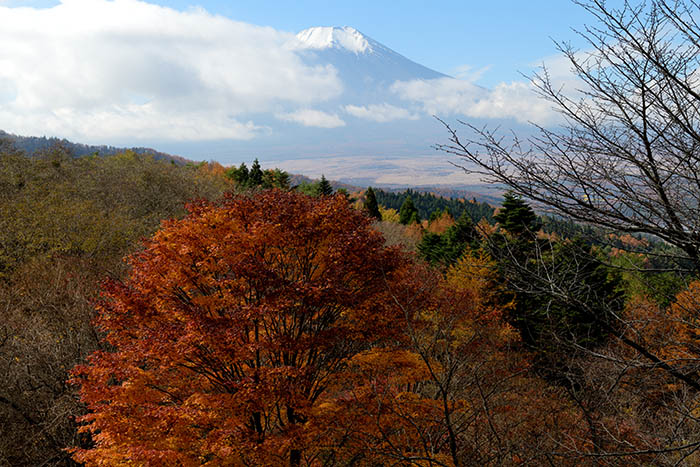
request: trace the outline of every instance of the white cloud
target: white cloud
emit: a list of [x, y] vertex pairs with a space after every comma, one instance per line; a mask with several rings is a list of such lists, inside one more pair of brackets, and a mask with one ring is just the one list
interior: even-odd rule
[[308, 127], [329, 128], [333, 128], [345, 126], [345, 122], [335, 114], [330, 114], [323, 111], [311, 109], [301, 109], [295, 112], [287, 113], [277, 114], [277, 118], [281, 120], [289, 121], [298, 123]]
[[418, 103], [426, 113], [437, 115], [462, 115], [474, 118], [512, 118], [520, 122], [533, 122], [541, 124], [548, 124], [557, 121], [559, 115], [551, 109], [551, 104], [538, 97], [533, 91], [532, 84], [525, 82], [501, 83], [490, 89], [483, 88], [470, 82], [451, 78], [441, 78], [428, 80], [396, 81], [390, 89], [402, 99]]
[[86, 141], [146, 138], [151, 140], [244, 139], [253, 137], [259, 129], [245, 114], [271, 112], [282, 107], [304, 107], [336, 97], [342, 92], [342, 83], [332, 66], [307, 66], [285, 44], [294, 36], [272, 29], [234, 21], [197, 9], [181, 12], [135, 0], [63, 0], [60, 5], [45, 9], [0, 7], [0, 128], [22, 134], [53, 134]]
[[382, 123], [402, 119], [417, 120], [419, 116], [410, 112], [406, 109], [388, 104], [384, 103], [382, 104], [373, 104], [366, 106], [362, 106], [348, 105], [344, 107], [346, 112], [356, 117]]
[[475, 68], [470, 65], [460, 65], [454, 69], [452, 74], [459, 79], [471, 82], [475, 82], [479, 80], [486, 72], [490, 70], [491, 66], [489, 65], [479, 68]]

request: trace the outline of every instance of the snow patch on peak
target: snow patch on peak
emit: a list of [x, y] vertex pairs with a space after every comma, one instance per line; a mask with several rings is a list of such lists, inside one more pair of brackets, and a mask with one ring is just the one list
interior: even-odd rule
[[344, 26], [346, 27], [313, 27], [302, 31], [296, 35], [296, 48], [303, 49], [327, 49], [331, 48], [342, 49], [358, 54], [371, 53], [373, 49], [367, 37], [352, 27]]

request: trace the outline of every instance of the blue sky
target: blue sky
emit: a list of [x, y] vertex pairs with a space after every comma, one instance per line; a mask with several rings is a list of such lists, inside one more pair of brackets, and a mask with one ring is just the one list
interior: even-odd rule
[[465, 65], [477, 70], [489, 67], [480, 82], [486, 85], [520, 78], [518, 71], [528, 72], [532, 63], [555, 53], [551, 38], [575, 39], [570, 26], [580, 27], [585, 16], [579, 7], [566, 0], [509, 0], [487, 1], [479, 0], [430, 2], [413, 0], [398, 2], [357, 1], [353, 2], [263, 2], [267, 5], [275, 3], [274, 7], [262, 8], [259, 1], [236, 1], [236, 6], [223, 7], [221, 11], [233, 18], [295, 31], [313, 25], [350, 25], [419, 63], [447, 74], [454, 74], [457, 69]]
[[[520, 73], [528, 73], [539, 61], [556, 53], [552, 39], [572, 41], [576, 45], [584, 45], [571, 28], [579, 29], [590, 19], [582, 8], [567, 0], [502, 0], [494, 1], [472, 0], [431, 2], [414, 0], [395, 1], [359, 0], [351, 1], [289, 0], [237, 0], [233, 1], [211, 0], [155, 0], [150, 2], [182, 11], [197, 7], [231, 19], [291, 32], [296, 32], [312, 26], [351, 26], [413, 60], [441, 72], [454, 75], [464, 67], [480, 73], [479, 83], [488, 86], [498, 83], [521, 79]], [[0, 5], [45, 7], [57, 4], [56, 0], [0, 0]]]

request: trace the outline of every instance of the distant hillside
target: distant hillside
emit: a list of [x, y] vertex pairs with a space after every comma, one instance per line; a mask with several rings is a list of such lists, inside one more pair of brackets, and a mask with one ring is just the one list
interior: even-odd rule
[[[60, 144], [74, 157], [81, 157], [95, 154], [102, 157], [110, 156], [130, 150], [138, 154], [146, 154], [151, 155], [158, 160], [171, 160], [178, 164], [193, 163], [189, 159], [144, 147], [118, 147], [106, 145], [90, 145], [72, 142], [64, 138], [49, 137], [21, 136], [13, 134], [0, 130], [0, 140], [8, 140], [18, 149], [31, 156], [38, 154]], [[462, 200], [470, 200], [474, 205], [487, 204], [494, 206], [499, 206], [502, 197], [459, 187], [446, 187], [421, 186], [410, 188], [416, 193], [431, 194], [440, 199], [444, 198], [443, 202], [433, 203], [426, 203], [425, 207], [418, 206], [422, 216], [430, 206], [435, 206], [439, 205], [441, 209], [446, 207], [455, 213], [462, 211], [455, 203], [450, 204], [449, 199]], [[382, 203], [389, 207], [393, 207], [398, 202], [397, 209], [405, 197], [406, 187], [388, 186], [375, 186], [388, 194], [393, 193], [398, 194], [398, 198]], [[344, 183], [339, 181], [329, 180], [334, 189], [346, 188], [350, 193], [364, 191], [367, 187]], [[302, 183], [311, 183], [316, 180], [299, 174], [290, 174], [290, 182], [293, 187]], [[478, 210], [471, 213], [478, 219], [482, 215], [490, 219], [490, 215], [486, 215], [487, 209], [483, 208], [483, 212]]]
[[0, 140], [4, 139], [10, 141], [18, 149], [29, 155], [34, 155], [57, 145], [61, 145], [69, 151], [72, 156], [77, 157], [81, 157], [89, 155], [108, 156], [124, 152], [130, 150], [138, 154], [147, 154], [151, 155], [156, 159], [172, 160], [179, 164], [184, 164], [191, 161], [182, 157], [158, 151], [151, 148], [139, 147], [126, 148], [103, 145], [89, 145], [78, 143], [74, 143], [65, 139], [50, 137], [19, 136], [0, 130]]

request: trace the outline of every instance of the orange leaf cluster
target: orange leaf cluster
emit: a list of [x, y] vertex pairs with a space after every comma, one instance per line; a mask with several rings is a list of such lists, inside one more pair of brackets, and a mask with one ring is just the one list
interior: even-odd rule
[[449, 228], [455, 224], [454, 220], [451, 215], [447, 212], [443, 212], [438, 218], [432, 221], [426, 222], [424, 226], [426, 231], [441, 235], [445, 233]]

